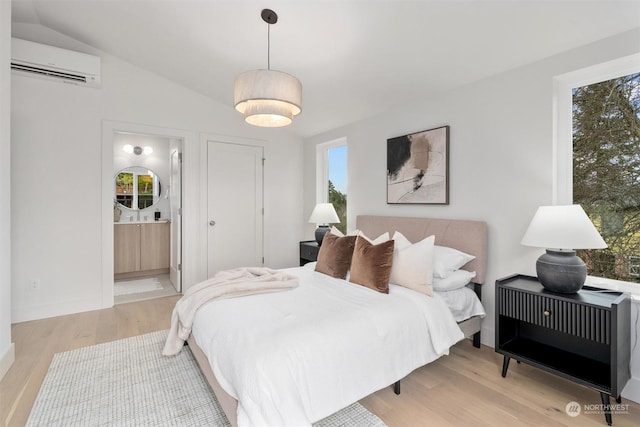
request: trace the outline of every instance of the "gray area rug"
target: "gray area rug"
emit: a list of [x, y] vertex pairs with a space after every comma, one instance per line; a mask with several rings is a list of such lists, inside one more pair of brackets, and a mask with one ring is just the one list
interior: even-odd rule
[[[190, 350], [186, 347], [175, 357], [167, 358], [160, 355], [168, 331], [161, 331], [57, 354], [53, 359], [31, 412], [26, 426], [230, 426], [228, 421], [209, 387]], [[359, 404], [356, 403], [316, 423], [315, 427], [360, 426], [386, 426], [382, 421]]]

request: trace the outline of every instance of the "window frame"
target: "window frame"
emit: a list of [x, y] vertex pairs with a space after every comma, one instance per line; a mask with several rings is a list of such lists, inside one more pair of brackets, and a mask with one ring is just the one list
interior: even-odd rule
[[[328, 183], [329, 179], [328, 175], [329, 173], [328, 166], [329, 168], [328, 153], [330, 149], [342, 146], [347, 146], [348, 151], [347, 140], [346, 136], [341, 138], [318, 144], [316, 147], [316, 203], [326, 203], [328, 200]], [[347, 187], [348, 185], [348, 179], [347, 181]]]
[[[596, 83], [640, 72], [640, 53], [638, 53], [557, 76], [553, 78], [553, 123], [552, 156], [553, 169], [552, 200], [554, 204], [573, 204], [573, 121], [572, 117], [573, 95], [573, 88]], [[631, 293], [636, 299], [640, 300], [640, 284], [594, 276], [588, 276], [586, 284], [593, 286], [622, 291]]]
[[[348, 152], [347, 137], [341, 137], [339, 138], [322, 143], [316, 144], [316, 203], [324, 203], [328, 202], [329, 192], [329, 188], [328, 184], [329, 180], [329, 161], [328, 154], [330, 149], [345, 146], [347, 150], [347, 188], [348, 186]], [[347, 205], [347, 211], [345, 228], [348, 229], [348, 202]]]

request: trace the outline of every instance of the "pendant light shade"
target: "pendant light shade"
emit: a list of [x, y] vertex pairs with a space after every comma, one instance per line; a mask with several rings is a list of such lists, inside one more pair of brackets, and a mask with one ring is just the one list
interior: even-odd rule
[[262, 69], [244, 72], [236, 77], [234, 89], [234, 101], [236, 110], [243, 114], [247, 123], [258, 126], [269, 127], [277, 127], [286, 126], [292, 123], [293, 118], [301, 113], [302, 95], [302, 85], [296, 77], [283, 72]]
[[244, 117], [246, 122], [252, 125], [266, 127], [279, 127], [286, 126], [292, 123], [294, 117], [301, 113], [302, 103], [302, 85], [296, 77], [280, 71], [271, 70], [270, 63], [270, 26], [276, 23], [278, 18], [276, 13], [268, 8], [261, 11], [261, 17], [268, 25], [268, 36], [267, 69], [254, 70], [245, 72], [237, 76], [234, 85], [234, 106]]

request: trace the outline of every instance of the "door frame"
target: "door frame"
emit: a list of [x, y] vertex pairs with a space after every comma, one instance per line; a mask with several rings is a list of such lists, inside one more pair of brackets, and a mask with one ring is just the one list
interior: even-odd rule
[[101, 224], [102, 244], [102, 308], [109, 308], [114, 306], [114, 272], [113, 197], [113, 142], [115, 133], [133, 133], [181, 140], [183, 156], [182, 209], [183, 224], [182, 233], [182, 285], [183, 293], [188, 285], [196, 283], [202, 280], [196, 252], [199, 250], [197, 225], [200, 213], [197, 209], [188, 209], [187, 206], [195, 206], [198, 202], [198, 194], [200, 190], [200, 183], [198, 179], [198, 139], [195, 133], [183, 130], [125, 122], [102, 120], [102, 159], [101, 182], [102, 204], [101, 210], [102, 218]]
[[[170, 281], [178, 293], [182, 293], [182, 228], [183, 224], [182, 217], [182, 211], [183, 207], [182, 198], [183, 189], [182, 182], [183, 178], [182, 173], [183, 142], [180, 140], [175, 140], [176, 147], [170, 147], [170, 164], [169, 168], [170, 172], [169, 185], [170, 192], [169, 196], [170, 200], [170, 264], [169, 269]], [[177, 219], [173, 218], [173, 200], [175, 200], [173, 176], [174, 178], [174, 160], [176, 155], [177, 157], [177, 172], [179, 183], [179, 197]], [[175, 269], [176, 272], [174, 273], [173, 256], [176, 250], [178, 253], [178, 265]], [[177, 234], [178, 238], [178, 243], [172, 237]], [[170, 278], [175, 274], [175, 282]], [[177, 226], [177, 232], [175, 231]]]

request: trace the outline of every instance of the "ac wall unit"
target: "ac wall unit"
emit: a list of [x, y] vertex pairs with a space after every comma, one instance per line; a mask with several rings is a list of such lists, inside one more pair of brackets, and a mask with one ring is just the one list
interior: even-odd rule
[[100, 70], [101, 62], [99, 57], [15, 38], [12, 38], [11, 69], [22, 75], [56, 80], [84, 86], [100, 87]]

